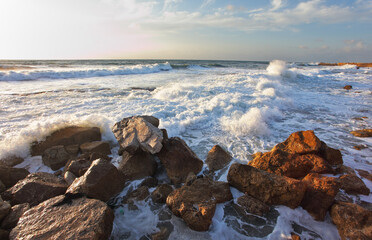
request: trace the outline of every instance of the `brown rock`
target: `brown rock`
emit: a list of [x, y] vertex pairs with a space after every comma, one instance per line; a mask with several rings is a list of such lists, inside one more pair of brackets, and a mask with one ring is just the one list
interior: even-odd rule
[[367, 179], [372, 182], [372, 173], [361, 169], [357, 169], [358, 172], [360, 176]]
[[372, 239], [372, 212], [357, 205], [352, 203], [338, 202], [332, 206], [330, 213], [332, 220], [337, 227], [342, 240], [350, 239], [351, 240], [365, 240]]
[[270, 207], [266, 204], [259, 200], [252, 197], [247, 194], [245, 194], [237, 199], [237, 202], [246, 212], [257, 215], [262, 216], [270, 210]]
[[48, 199], [59, 195], [64, 194], [67, 188], [67, 184], [62, 180], [52, 174], [48, 173], [40, 172], [29, 174], [25, 179], [20, 181], [14, 186], [3, 193], [2, 194], [3, 198], [10, 201], [12, 205], [20, 204], [25, 203], [29, 203], [32, 207]]
[[17, 224], [19, 219], [26, 211], [30, 209], [30, 207], [28, 203], [26, 203], [22, 204], [16, 205], [12, 207], [9, 213], [6, 217], [1, 224], [1, 228], [6, 229], [10, 229], [14, 228]]
[[90, 168], [86, 171], [84, 175], [76, 179], [68, 188], [67, 193], [73, 193], [71, 194], [81, 193], [85, 194], [89, 197], [99, 199], [106, 202], [112, 197], [118, 193], [123, 189], [125, 183], [124, 178], [120, 172], [116, 168], [116, 167], [106, 160], [102, 159], [97, 159], [91, 164]]
[[155, 233], [151, 235], [151, 240], [168, 240], [170, 233], [171, 233], [169, 229], [165, 227], [161, 227], [159, 232]]
[[111, 153], [110, 146], [108, 142], [98, 141], [93, 141], [95, 142], [90, 142], [84, 143], [80, 145], [80, 150], [81, 148], [82, 153], [94, 153], [92, 152], [100, 153], [106, 155], [110, 155]]
[[10, 211], [11, 207], [11, 205], [7, 202], [2, 200], [1, 196], [0, 199], [0, 222], [7, 216]]
[[79, 144], [72, 144], [74, 145], [70, 145], [64, 146], [64, 147], [67, 153], [72, 156], [77, 156], [79, 152]]
[[170, 185], [166, 184], [161, 184], [152, 192], [151, 197], [154, 202], [163, 203], [165, 203], [168, 196], [173, 190], [173, 189]]
[[361, 179], [354, 175], [346, 174], [348, 175], [344, 175], [339, 178], [341, 184], [341, 188], [345, 190], [346, 193], [350, 194], [354, 194], [354, 195], [358, 194], [369, 195], [370, 191]]
[[294, 233], [291, 233], [291, 239], [294, 240], [301, 240], [300, 236]]
[[130, 204], [136, 201], [142, 201], [149, 197], [150, 193], [149, 194], [149, 190], [147, 186], [142, 186], [127, 194], [123, 200], [122, 203], [126, 204]]
[[364, 149], [369, 148], [365, 145], [360, 144], [362, 145], [357, 145], [353, 146], [353, 148], [359, 151]]
[[65, 196], [58, 196], [42, 203], [26, 212], [20, 219], [18, 225], [10, 232], [10, 240], [21, 239], [32, 239], [37, 240], [56, 239], [86, 239], [95, 240], [108, 239], [112, 230], [114, 215], [112, 210], [104, 203], [98, 200], [84, 198], [70, 199], [66, 202]]
[[273, 174], [260, 170], [248, 165], [234, 163], [230, 168], [227, 177], [229, 184], [241, 191], [248, 194], [261, 201], [269, 205], [283, 205], [295, 208], [299, 206], [305, 193], [306, 187], [304, 183], [298, 180]]
[[55, 171], [64, 166], [67, 162], [72, 156], [66, 151], [63, 145], [58, 145], [47, 149], [43, 152], [42, 159], [43, 163], [50, 168]]
[[9, 238], [9, 232], [3, 229], [0, 229], [0, 239], [3, 240], [8, 240]]
[[24, 179], [29, 173], [29, 171], [25, 169], [21, 168], [15, 168], [2, 165], [0, 165], [0, 181], [7, 187], [5, 188], [9, 188], [16, 184], [19, 180]]
[[4, 192], [6, 190], [6, 186], [3, 184], [1, 180], [0, 181], [0, 193]]
[[357, 137], [372, 137], [372, 129], [365, 129], [361, 130], [351, 131], [350, 133]]
[[66, 146], [78, 144], [79, 145], [88, 142], [97, 141], [101, 141], [101, 136], [100, 129], [96, 127], [82, 127], [70, 126], [72, 127], [67, 127], [56, 131], [46, 138], [46, 140], [41, 142], [35, 143], [31, 146], [31, 155], [33, 156], [40, 155], [47, 149], [53, 146], [61, 145]]
[[162, 131], [149, 122], [149, 118], [153, 119], [153, 117], [135, 116], [133, 117], [125, 118], [118, 122], [114, 125], [112, 130], [121, 147], [126, 151], [133, 154], [139, 149], [141, 149], [152, 154], [158, 153], [161, 149], [163, 140]]
[[162, 149], [157, 155], [166, 170], [167, 174], [170, 179], [174, 184], [178, 184], [184, 182], [187, 176], [191, 171], [195, 174], [199, 173], [202, 169], [203, 163], [196, 155], [187, 145], [182, 139], [175, 137], [168, 139]]
[[64, 172], [70, 172], [76, 176], [77, 177], [79, 177], [85, 174], [85, 173], [89, 168], [92, 163], [92, 161], [88, 159], [89, 160], [83, 159], [75, 159], [77, 160], [72, 160], [68, 161], [64, 169]]
[[63, 175], [65, 182], [69, 185], [71, 185], [77, 177], [77, 176], [72, 173], [73, 172], [67, 171], [64, 173], [64, 177]]
[[352, 89], [352, 86], [350, 85], [345, 85], [343, 88], [343, 89], [350, 90]]
[[185, 185], [189, 185], [188, 186], [192, 184], [197, 178], [197, 176], [192, 172], [190, 172], [187, 176], [185, 181]]
[[118, 170], [123, 173], [124, 176], [126, 180], [131, 180], [140, 179], [149, 176], [153, 176], [155, 173], [157, 168], [157, 164], [154, 158], [155, 157], [147, 152], [145, 152], [140, 150], [133, 154], [133, 155], [128, 152], [124, 151], [122, 157], [122, 159], [119, 165]]
[[148, 188], [152, 188], [157, 186], [158, 184], [158, 180], [156, 178], [152, 177], [149, 177], [145, 179], [141, 182], [140, 186], [147, 186]]
[[332, 166], [340, 167], [343, 163], [342, 155], [340, 150], [329, 147], [323, 142], [322, 143], [322, 148], [320, 152], [320, 156], [328, 163]]
[[311, 173], [305, 177], [302, 181], [306, 184], [307, 188], [304, 197], [302, 201], [301, 206], [311, 214], [315, 219], [319, 221], [323, 221], [328, 210], [334, 202], [335, 197], [339, 190], [339, 184], [335, 178], [322, 176], [315, 173]]
[[166, 201], [167, 205], [176, 216], [181, 217], [191, 229], [198, 231], [207, 231], [212, 221], [217, 203], [220, 203], [228, 201], [232, 199], [230, 189], [228, 184], [223, 182], [215, 182], [207, 178], [198, 178], [189, 186], [184, 185], [180, 188], [173, 191], [168, 197]]
[[0, 159], [0, 164], [12, 167], [21, 163], [25, 160], [24, 159], [16, 156], [10, 156], [3, 159]]
[[309, 130], [307, 131], [301, 131], [293, 133], [283, 142], [276, 145], [273, 149], [274, 150], [281, 150], [281, 151], [293, 154], [301, 154], [314, 153], [319, 151], [321, 147], [321, 142], [315, 135], [313, 131]]
[[215, 145], [209, 152], [208, 154], [205, 162], [207, 163], [208, 167], [211, 171], [215, 171], [221, 169], [230, 163], [232, 159], [232, 156], [218, 145]]

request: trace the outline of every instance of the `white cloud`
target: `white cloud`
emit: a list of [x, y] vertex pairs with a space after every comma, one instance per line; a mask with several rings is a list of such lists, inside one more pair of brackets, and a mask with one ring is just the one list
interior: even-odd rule
[[359, 40], [351, 39], [353, 40], [345, 40], [344, 42], [346, 46], [343, 49], [343, 51], [347, 52], [358, 51], [365, 50], [365, 45], [363, 41]]
[[281, 0], [271, 0], [272, 9], [270, 10], [274, 11], [281, 8], [282, 6], [283, 8], [284, 2]]
[[200, 7], [200, 8], [204, 8], [211, 5], [216, 1], [214, 0], [204, 0], [204, 1]]

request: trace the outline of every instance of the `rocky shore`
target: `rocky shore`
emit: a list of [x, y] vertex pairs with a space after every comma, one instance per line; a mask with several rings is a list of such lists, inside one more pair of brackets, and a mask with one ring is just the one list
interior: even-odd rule
[[[167, 205], [172, 214], [182, 219], [190, 229], [197, 231], [209, 231], [218, 204], [230, 202], [235, 214], [242, 218], [249, 216], [265, 216], [273, 206], [283, 205], [293, 209], [302, 206], [316, 221], [323, 221], [328, 213], [337, 228], [341, 239], [372, 239], [372, 209], [370, 204], [360, 201], [352, 195], [370, 195], [370, 190], [360, 178], [372, 179], [372, 173], [362, 170], [357, 173], [344, 165], [341, 152], [328, 146], [315, 135], [313, 131], [302, 131], [293, 133], [283, 142], [279, 143], [268, 152], [254, 154], [254, 159], [247, 164], [236, 163], [229, 153], [217, 145], [212, 148], [205, 161], [201, 160], [180, 137], [169, 138], [165, 129], [159, 129], [159, 119], [151, 116], [133, 116], [122, 120], [114, 125], [112, 130], [117, 140], [114, 144], [102, 141], [100, 129], [74, 126], [61, 129], [53, 133], [41, 142], [35, 142], [30, 147], [32, 156], [42, 156], [42, 163], [54, 170], [54, 174], [41, 172], [30, 173], [25, 169], [13, 167], [24, 160], [16, 157], [0, 160], [0, 239], [109, 239], [113, 228], [114, 209], [121, 205], [126, 205], [130, 208], [136, 208], [135, 202], [146, 199], [160, 205]], [[173, 227], [165, 224], [159, 227], [159, 231], [142, 237], [141, 239], [168, 239]], [[118, 166], [113, 165], [109, 156], [115, 145], [120, 145], [119, 153], [122, 159]], [[142, 183], [123, 197], [117, 197], [130, 182], [139, 179], [143, 179]], [[217, 181], [217, 172], [222, 169], [228, 169], [227, 182]], [[231, 188], [235, 188], [241, 192], [241, 197], [234, 199]], [[292, 239], [299, 239], [300, 232], [293, 231]], [[158, 177], [160, 172], [164, 172], [166, 179]], [[202, 172], [204, 161], [207, 166]]]
[[337, 66], [350, 65], [354, 65], [358, 67], [372, 67], [372, 63], [357, 63], [353, 62], [345, 63], [327, 63], [321, 62], [317, 65], [324, 66]]

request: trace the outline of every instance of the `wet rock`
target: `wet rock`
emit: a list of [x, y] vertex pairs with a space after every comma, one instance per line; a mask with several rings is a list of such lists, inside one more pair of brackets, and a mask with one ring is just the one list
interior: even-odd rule
[[178, 184], [183, 183], [190, 172], [192, 172], [195, 174], [199, 173], [202, 169], [203, 163], [196, 155], [187, 145], [183, 140], [177, 137], [173, 137], [168, 139], [165, 143], [161, 151], [157, 155], [161, 161], [162, 164], [166, 170], [167, 174], [170, 179], [174, 184]]
[[9, 229], [7, 230], [14, 228], [17, 224], [19, 220], [19, 219], [26, 211], [30, 209], [30, 207], [28, 203], [26, 203], [22, 204], [16, 205], [12, 207], [9, 213], [5, 218], [1, 224], [1, 228], [4, 229]]
[[350, 167], [343, 165], [338, 169], [337, 173], [340, 174], [345, 174], [356, 175], [355, 170]]
[[68, 188], [67, 193], [73, 193], [71, 194], [81, 193], [85, 194], [89, 197], [99, 199], [106, 202], [112, 197], [118, 193], [123, 189], [125, 183], [124, 178], [117, 168], [108, 161], [103, 159], [96, 159], [91, 165], [84, 175], [76, 179]]
[[156, 178], [152, 177], [149, 177], [147, 178], [141, 182], [140, 186], [147, 186], [148, 188], [152, 188], [157, 186], [158, 184], [158, 180]]
[[21, 163], [25, 160], [24, 159], [16, 156], [11, 156], [1, 159], [0, 160], [0, 165], [5, 165], [11, 167], [12, 167]]
[[88, 199], [84, 197], [70, 200], [66, 202], [65, 196], [58, 196], [42, 203], [23, 214], [19, 221], [17, 226], [10, 232], [10, 240], [21, 239], [36, 239], [40, 240], [53, 239], [88, 239], [95, 240], [108, 239], [111, 233], [113, 224], [114, 216], [113, 211], [104, 203], [98, 200], [92, 199]]
[[359, 151], [365, 149], [369, 148], [365, 145], [361, 144], [362, 145], [357, 145], [353, 146], [353, 148]]
[[215, 145], [208, 153], [207, 157], [205, 162], [207, 163], [208, 167], [211, 171], [215, 171], [221, 169], [226, 166], [231, 162], [232, 158], [232, 156], [222, 148], [218, 145]]
[[133, 154], [139, 149], [141, 149], [152, 154], [158, 153], [162, 147], [163, 136], [161, 130], [154, 126], [151, 122], [156, 123], [151, 119], [155, 119], [154, 117], [146, 116], [134, 116], [136, 117], [125, 118], [118, 122], [114, 125], [112, 130], [121, 147], [126, 151]]
[[352, 86], [350, 85], [346, 85], [342, 88], [346, 90], [351, 90], [352, 88]]
[[245, 194], [237, 199], [237, 203], [242, 207], [243, 207], [246, 212], [257, 215], [262, 216], [270, 210], [270, 207], [266, 204], [259, 200], [252, 197], [247, 194]]
[[306, 187], [304, 183], [298, 180], [273, 174], [265, 171], [260, 170], [251, 166], [236, 163], [230, 166], [227, 178], [230, 185], [236, 188], [242, 192], [246, 193], [263, 202], [269, 205], [283, 205], [295, 208], [299, 206], [305, 193]]
[[31, 156], [41, 155], [47, 149], [53, 146], [61, 145], [66, 146], [73, 145], [77, 144], [80, 145], [87, 142], [97, 141], [101, 141], [101, 136], [100, 129], [96, 127], [83, 127], [71, 126], [56, 131], [46, 138], [46, 140], [41, 142], [35, 142], [31, 147]]
[[307, 188], [304, 197], [302, 201], [301, 206], [306, 210], [313, 216], [315, 220], [323, 221], [328, 210], [334, 202], [334, 200], [339, 190], [339, 184], [336, 178], [322, 176], [315, 173], [311, 173], [305, 177], [302, 181], [306, 184]]
[[300, 236], [294, 233], [291, 233], [291, 239], [294, 240], [301, 240]]
[[110, 155], [111, 153], [110, 146], [108, 142], [98, 141], [93, 141], [95, 142], [90, 142], [84, 143], [80, 145], [80, 149], [82, 153], [92, 153], [94, 152], [99, 153], [105, 155]]
[[149, 176], [153, 176], [155, 173], [157, 168], [157, 164], [154, 158], [154, 156], [147, 152], [145, 152], [140, 150], [133, 154], [129, 154], [131, 153], [124, 151], [122, 155], [122, 159], [119, 165], [118, 170], [123, 173], [123, 174], [127, 180], [131, 180], [140, 179]]
[[4, 184], [6, 188], [9, 188], [16, 184], [19, 180], [24, 179], [29, 173], [29, 171], [25, 169], [21, 168], [17, 168], [1, 165], [0, 166], [0, 181]]
[[166, 184], [161, 184], [152, 192], [151, 197], [154, 202], [161, 203], [165, 203], [168, 196], [173, 190], [173, 189], [170, 185]]
[[189, 186], [184, 185], [180, 188], [173, 191], [168, 197], [166, 201], [167, 205], [175, 215], [182, 218], [191, 229], [198, 231], [206, 231], [208, 230], [215, 212], [216, 204], [228, 201], [232, 199], [230, 189], [228, 184], [224, 182], [216, 182], [206, 178], [198, 178]]
[[337, 227], [342, 240], [350, 239], [351, 240], [363, 240], [372, 239], [372, 212], [357, 205], [352, 203], [338, 202], [332, 206], [330, 213], [332, 220]]
[[367, 179], [372, 182], [372, 173], [361, 169], [357, 169], [358, 172], [360, 176]]
[[0, 222], [7, 216], [10, 211], [11, 207], [11, 206], [8, 202], [4, 201], [3, 200], [0, 196]]
[[171, 233], [171, 232], [168, 228], [164, 227], [161, 227], [159, 232], [155, 233], [151, 235], [151, 240], [167, 240], [169, 237]]
[[72, 156], [66, 151], [63, 145], [57, 145], [59, 146], [54, 146], [45, 150], [43, 153], [42, 158], [43, 163], [50, 168], [55, 171], [64, 166], [67, 162]]
[[29, 203], [32, 207], [48, 199], [59, 195], [64, 194], [67, 188], [67, 184], [62, 180], [52, 174], [48, 173], [41, 172], [37, 172], [28, 175], [25, 179], [21, 180], [15, 185], [13, 187], [2, 193], [3, 198], [10, 201], [12, 205], [20, 204], [25, 203]]
[[142, 201], [148, 198], [150, 194], [149, 191], [148, 187], [144, 186], [142, 186], [127, 194], [123, 200], [122, 203], [126, 204], [130, 204], [136, 201]]
[[357, 195], [358, 194], [369, 195], [370, 191], [361, 179], [354, 175], [347, 174], [340, 177], [339, 180], [341, 184], [341, 188], [345, 190], [346, 193], [351, 194]]
[[365, 129], [361, 130], [351, 131], [350, 133], [357, 137], [372, 137], [372, 129]]
[[197, 176], [192, 172], [190, 172], [187, 176], [185, 181], [185, 185], [189, 185], [188, 186], [192, 184], [197, 178]]

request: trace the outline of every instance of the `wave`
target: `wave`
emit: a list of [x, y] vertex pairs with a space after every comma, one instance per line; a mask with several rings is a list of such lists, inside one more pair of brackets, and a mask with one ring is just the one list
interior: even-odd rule
[[172, 66], [167, 62], [162, 64], [142, 64], [111, 69], [76, 69], [68, 71], [45, 70], [29, 71], [23, 71], [17, 72], [13, 71], [5, 72], [0, 72], [0, 81], [22, 81], [44, 79], [64, 79], [83, 78], [100, 77], [120, 75], [144, 74], [157, 73], [163, 71], [168, 71], [172, 70]]

